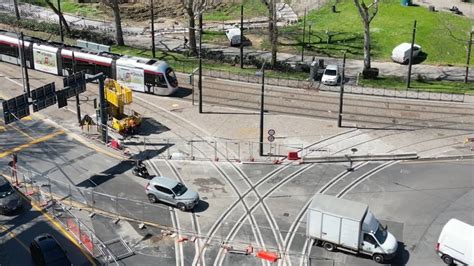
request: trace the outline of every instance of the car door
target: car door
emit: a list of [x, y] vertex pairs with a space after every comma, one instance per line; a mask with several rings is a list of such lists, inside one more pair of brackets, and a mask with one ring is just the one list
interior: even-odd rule
[[362, 246], [362, 249], [366, 252], [370, 254], [373, 254], [376, 248], [377, 243], [372, 235], [365, 233], [364, 234]]
[[176, 204], [175, 201], [174, 193], [169, 189], [165, 187], [163, 187], [159, 185], [155, 185], [155, 187], [159, 194], [158, 196], [158, 200], [174, 205]]

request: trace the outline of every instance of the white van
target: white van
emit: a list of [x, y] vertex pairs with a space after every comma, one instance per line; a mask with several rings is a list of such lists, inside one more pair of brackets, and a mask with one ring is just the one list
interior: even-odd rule
[[474, 227], [468, 224], [453, 218], [454, 219], [449, 220], [443, 228], [439, 237], [436, 247], [436, 251], [441, 258], [446, 264], [450, 265], [454, 263], [471, 266], [474, 266], [474, 259], [473, 255], [474, 251]]
[[[410, 56], [411, 44], [409, 43], [402, 43], [393, 49], [391, 59], [395, 62], [403, 64], [407, 64], [409, 62]], [[414, 44], [413, 54], [413, 58], [417, 57], [421, 51], [421, 47], [420, 45]]]

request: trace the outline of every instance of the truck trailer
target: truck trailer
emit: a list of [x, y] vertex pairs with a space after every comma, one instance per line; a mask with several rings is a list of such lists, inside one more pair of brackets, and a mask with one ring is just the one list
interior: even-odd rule
[[368, 255], [372, 257], [375, 262], [382, 263], [395, 257], [398, 246], [397, 240], [386, 228], [382, 226], [369, 209], [368, 205], [328, 195], [316, 194], [313, 198], [308, 210], [307, 221], [307, 237], [314, 239], [324, 248], [329, 251], [334, 251], [337, 249], [345, 250], [355, 254], [359, 253]]

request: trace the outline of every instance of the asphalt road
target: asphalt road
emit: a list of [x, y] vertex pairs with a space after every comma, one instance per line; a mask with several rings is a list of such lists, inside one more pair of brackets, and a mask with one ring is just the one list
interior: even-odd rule
[[11, 215], [6, 216], [0, 215], [0, 265], [34, 265], [30, 255], [29, 246], [32, 240], [37, 236], [44, 233], [48, 233], [53, 235], [67, 253], [67, 255], [73, 265], [94, 265], [96, 261], [91, 261], [84, 255], [83, 251], [74, 244], [65, 236], [64, 231], [59, 228], [39, 211], [32, 207], [29, 203], [25, 201], [22, 209]]
[[[369, 265], [374, 263], [369, 259], [337, 252], [329, 253], [318, 247], [308, 248], [305, 236], [305, 206], [315, 193], [320, 192], [337, 195], [350, 186], [344, 197], [368, 203], [377, 217], [388, 226], [400, 242], [400, 253], [393, 265], [443, 265], [432, 249], [442, 226], [452, 216], [473, 224], [472, 207], [472, 190], [474, 166], [472, 160], [410, 162], [381, 162], [357, 163], [355, 171], [347, 172], [348, 163], [317, 164], [309, 165], [242, 164], [219, 161], [164, 160], [154, 157], [162, 151], [159, 144], [145, 147], [150, 158], [146, 163], [151, 174], [179, 178], [189, 187], [199, 192], [202, 199], [194, 213], [177, 211], [171, 206], [147, 203], [144, 188], [147, 181], [131, 175], [132, 163], [112, 157], [101, 149], [85, 145], [70, 134], [40, 118], [34, 117], [2, 128], [0, 133], [1, 165], [7, 164], [11, 150], [19, 153], [19, 168], [38, 184], [51, 182], [53, 193], [80, 203], [86, 202], [110, 214], [112, 219], [99, 215], [87, 221], [105, 243], [121, 237], [136, 254], [123, 260], [128, 265], [144, 265], [162, 257], [166, 265], [186, 265], [205, 260], [207, 264], [230, 264], [253, 265], [262, 263], [259, 258], [225, 252], [221, 246], [222, 240], [241, 250], [251, 244], [257, 251], [263, 249], [279, 252], [282, 256], [281, 261], [288, 265], [301, 265], [309, 255], [312, 262], [331, 262], [335, 265]], [[404, 132], [390, 132], [392, 150], [416, 146], [418, 152], [433, 151], [440, 155], [466, 151], [455, 133], [449, 141], [431, 138], [446, 131], [420, 130], [407, 137]], [[373, 148], [385, 147], [382, 141], [386, 136], [377, 131], [357, 137], [353, 134], [342, 135], [338, 141], [327, 141], [314, 148], [323, 147], [332, 153], [366, 145]], [[123, 221], [112, 223], [116, 213], [138, 220], [144, 220], [179, 230], [175, 237], [161, 235], [161, 231], [150, 226], [143, 230], [138, 230], [138, 223]], [[64, 127], [72, 128], [76, 115], [69, 111], [48, 109], [44, 112]], [[4, 92], [19, 94], [18, 85], [2, 77]], [[31, 81], [37, 84], [48, 81], [49, 75], [35, 73]], [[179, 238], [197, 236], [197, 241], [177, 242]], [[157, 97], [149, 97], [157, 105], [168, 100]], [[185, 127], [175, 134], [191, 135]], [[172, 119], [168, 118], [159, 121], [166, 125]], [[134, 150], [144, 149], [144, 145], [135, 145]], [[110, 246], [119, 255], [121, 249]], [[148, 110], [148, 117], [158, 114]], [[327, 185], [339, 177], [332, 187]], [[398, 133], [403, 137], [395, 138]]]

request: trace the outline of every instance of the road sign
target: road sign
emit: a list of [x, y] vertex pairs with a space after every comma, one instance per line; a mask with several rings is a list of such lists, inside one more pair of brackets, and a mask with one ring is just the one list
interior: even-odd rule
[[276, 139], [275, 138], [273, 135], [269, 135], [268, 137], [268, 141], [271, 142], [272, 142]]
[[269, 129], [268, 132], [269, 135], [272, 136], [276, 134], [274, 133], [276, 133], [274, 129]]
[[37, 100], [33, 102], [33, 112], [37, 112], [38, 111], [44, 109], [57, 103], [57, 100], [56, 95], [50, 95], [46, 97], [38, 99]]
[[[20, 119], [29, 115], [30, 115], [29, 106], [30, 105], [22, 105], [24, 106], [16, 107], [18, 108], [12, 110], [10, 109], [4, 109], [4, 122], [5, 124], [9, 124]], [[3, 103], [5, 107], [5, 102], [3, 102]]]
[[67, 90], [60, 90], [56, 92], [57, 98], [58, 108], [61, 108], [67, 106]]
[[31, 97], [33, 101], [37, 99], [45, 98], [51, 95], [54, 95], [56, 90], [54, 81], [53, 83], [50, 83], [31, 91]]
[[2, 102], [4, 117], [4, 123], [7, 124], [11, 123], [17, 120], [27, 116], [30, 114], [28, 102], [28, 97], [26, 93], [13, 98]]
[[66, 87], [77, 89], [72, 92], [77, 93], [81, 93], [85, 91], [86, 87], [85, 73], [83, 71], [79, 72], [63, 78], [63, 82], [64, 88], [68, 88]]

